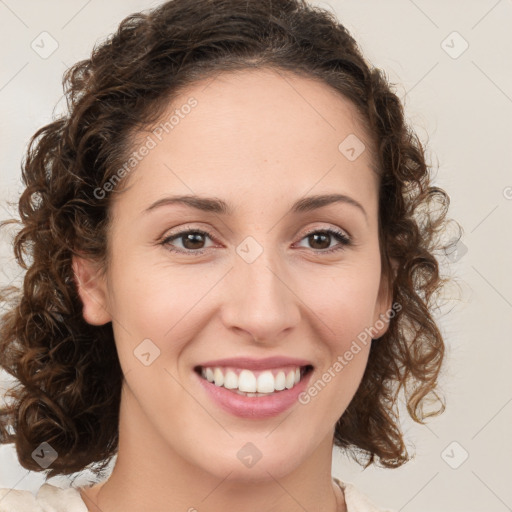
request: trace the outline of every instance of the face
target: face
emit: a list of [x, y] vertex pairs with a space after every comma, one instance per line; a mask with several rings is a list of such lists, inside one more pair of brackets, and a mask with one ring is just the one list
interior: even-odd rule
[[[364, 330], [374, 326], [391, 305], [381, 271], [378, 232], [378, 179], [372, 167], [368, 140], [356, 116], [355, 108], [327, 85], [290, 74], [261, 70], [225, 74], [190, 87], [175, 99], [159, 125], [154, 130], [139, 134], [138, 155], [145, 153], [127, 179], [128, 186], [112, 205], [113, 219], [109, 235], [110, 262], [106, 274], [95, 278], [91, 262], [74, 259], [86, 320], [95, 325], [112, 321], [118, 355], [125, 377], [121, 409], [121, 431], [132, 436], [132, 445], [222, 478], [231, 471], [231, 478], [252, 479], [282, 476], [331, 454], [334, 427], [356, 392], [366, 365], [371, 342], [361, 344], [349, 362], [344, 356]], [[262, 391], [269, 382], [279, 388], [296, 366], [302, 372], [310, 368], [297, 385], [293, 379], [272, 394], [245, 397], [226, 388], [229, 381], [250, 390], [254, 378]], [[213, 199], [218, 202], [188, 204], [167, 198], [184, 195]], [[338, 194], [351, 199], [315, 202], [306, 198]], [[219, 366], [212, 383], [198, 374], [210, 367]], [[164, 127], [177, 108], [174, 124]], [[387, 328], [386, 324], [372, 336], [380, 337]], [[260, 459], [251, 467], [250, 456]]]

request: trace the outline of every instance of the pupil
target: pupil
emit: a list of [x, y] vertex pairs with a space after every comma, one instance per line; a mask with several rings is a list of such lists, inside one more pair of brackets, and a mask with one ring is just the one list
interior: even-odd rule
[[[330, 236], [331, 235], [323, 234], [314, 234], [310, 235], [310, 240], [311, 238], [315, 241], [311, 245], [315, 248], [320, 248], [320, 249], [329, 247], [329, 243], [328, 240]], [[314, 247], [314, 244], [317, 243], [319, 238], [323, 238], [325, 243], [325, 241], [327, 241], [327, 245], [324, 243], [322, 247]]]
[[[200, 239], [204, 236], [203, 235], [199, 233], [190, 233], [185, 236], [185, 241], [184, 246], [188, 249], [196, 249], [200, 247], [196, 247], [198, 246], [193, 243], [198, 244], [199, 242], [199, 245], [204, 242]], [[192, 247], [187, 246], [188, 241], [192, 243]]]

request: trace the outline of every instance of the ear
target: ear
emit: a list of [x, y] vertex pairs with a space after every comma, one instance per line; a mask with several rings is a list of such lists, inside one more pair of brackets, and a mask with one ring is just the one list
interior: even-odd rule
[[72, 260], [72, 265], [75, 281], [83, 306], [82, 314], [86, 322], [92, 325], [103, 325], [112, 320], [108, 307], [106, 279], [104, 275], [100, 272], [100, 268], [99, 264], [89, 259], [73, 255]]
[[[377, 339], [384, 335], [387, 330], [388, 330], [390, 318], [395, 315], [389, 313], [392, 311], [393, 297], [392, 287], [389, 282], [389, 275], [382, 271], [380, 286], [374, 314], [372, 332], [372, 338]], [[392, 276], [391, 282], [393, 282], [396, 275], [396, 270], [399, 263], [394, 259], [390, 259]]]

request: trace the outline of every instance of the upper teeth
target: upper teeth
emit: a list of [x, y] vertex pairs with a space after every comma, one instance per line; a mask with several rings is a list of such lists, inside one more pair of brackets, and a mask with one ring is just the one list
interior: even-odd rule
[[267, 370], [260, 372], [256, 372], [246, 369], [211, 367], [203, 367], [200, 372], [204, 378], [218, 386], [222, 386], [228, 389], [238, 390], [244, 392], [272, 393], [272, 392], [291, 388], [299, 382], [301, 378], [300, 367], [293, 367], [285, 369], [279, 369]]

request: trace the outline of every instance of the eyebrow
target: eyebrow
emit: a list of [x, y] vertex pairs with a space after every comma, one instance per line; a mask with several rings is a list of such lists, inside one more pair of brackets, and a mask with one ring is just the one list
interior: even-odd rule
[[[183, 205], [206, 212], [224, 215], [232, 215], [235, 209], [223, 200], [213, 197], [203, 197], [192, 195], [180, 195], [178, 196], [171, 196], [160, 199], [150, 205], [143, 213], [147, 213], [157, 208], [168, 205], [177, 204]], [[294, 203], [289, 211], [292, 213], [302, 213], [311, 211], [335, 203], [342, 203], [352, 205], [360, 210], [368, 221], [367, 213], [362, 205], [354, 199], [344, 194], [324, 194], [302, 198]]]

